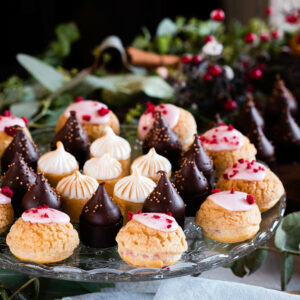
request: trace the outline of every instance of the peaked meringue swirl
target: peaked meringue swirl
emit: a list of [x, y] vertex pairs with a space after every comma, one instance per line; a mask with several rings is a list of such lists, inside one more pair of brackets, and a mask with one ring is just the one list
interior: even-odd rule
[[113, 158], [110, 153], [106, 153], [102, 155], [101, 156], [92, 158], [87, 161], [86, 162], [83, 168], [83, 173], [92, 177], [98, 180], [112, 179], [120, 176], [122, 172], [122, 167], [120, 163], [117, 159]]
[[69, 176], [65, 177], [59, 181], [58, 186], [57, 184], [56, 191], [62, 196], [71, 199], [90, 199], [93, 194], [96, 190], [98, 186], [98, 182], [93, 178], [89, 176], [85, 175], [82, 175], [79, 171], [75, 171], [74, 173]]
[[171, 170], [171, 164], [168, 159], [161, 155], [157, 154], [154, 147], [152, 147], [146, 155], [141, 156], [134, 160], [133, 164], [132, 162], [131, 170], [136, 167], [140, 172], [142, 175], [147, 177], [154, 178], [158, 178], [159, 174], [156, 173], [161, 170], [167, 172], [168, 174]]
[[57, 149], [53, 151], [48, 152], [41, 156], [38, 161], [38, 168], [43, 172], [51, 174], [66, 174], [78, 169], [78, 164], [74, 156], [66, 151], [65, 150], [63, 144], [59, 140], [56, 144]]
[[147, 177], [141, 175], [137, 168], [133, 168], [133, 172], [132, 175], [124, 177], [117, 182], [114, 188], [114, 194], [119, 198], [128, 201], [138, 203], [143, 203], [150, 193], [152, 192], [156, 185], [152, 180]]
[[112, 157], [118, 160], [123, 160], [128, 159], [131, 153], [131, 148], [129, 142], [123, 138], [115, 134], [111, 127], [107, 126], [104, 130], [105, 134], [103, 137], [99, 138], [92, 143], [90, 149], [91, 154], [94, 158], [95, 157], [99, 156], [107, 152], [111, 154]]

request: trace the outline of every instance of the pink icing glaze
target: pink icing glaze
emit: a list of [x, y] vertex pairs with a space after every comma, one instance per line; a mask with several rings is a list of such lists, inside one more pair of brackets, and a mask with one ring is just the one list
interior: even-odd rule
[[7, 204], [11, 203], [11, 199], [12, 198], [8, 197], [0, 192], [0, 204]]
[[0, 131], [2, 131], [2, 133], [5, 129], [5, 127], [11, 127], [9, 126], [19, 125], [21, 127], [26, 127], [26, 125], [24, 121], [20, 118], [13, 116], [0, 116]]
[[[64, 114], [68, 119], [71, 110], [72, 111], [76, 111], [76, 115], [79, 122], [82, 123], [101, 124], [105, 124], [109, 121], [110, 115], [109, 113], [103, 116], [99, 116], [98, 110], [102, 108], [106, 108], [108, 107], [104, 104], [97, 101], [91, 100], [87, 100], [79, 102], [75, 102], [68, 106], [64, 113]], [[86, 119], [82, 116], [90, 116], [89, 120]]]
[[240, 180], [257, 181], [261, 181], [265, 178], [266, 174], [266, 167], [262, 164], [254, 161], [250, 162], [246, 160], [240, 160], [240, 161], [232, 166], [227, 168], [224, 173], [223, 177], [226, 179]]
[[200, 138], [201, 141], [204, 148], [210, 151], [214, 151], [216, 152], [226, 150], [233, 150], [238, 149], [243, 145], [244, 141], [244, 137], [241, 132], [235, 129], [230, 126], [225, 125], [221, 125], [221, 126], [214, 128], [211, 129], [204, 133]]
[[235, 190], [233, 194], [231, 191], [222, 191], [208, 196], [208, 199], [212, 201], [216, 204], [222, 207], [227, 210], [232, 211], [247, 211], [252, 209], [253, 208], [253, 204], [249, 204], [247, 201], [247, 194], [242, 192], [236, 191]]
[[134, 214], [132, 218], [132, 219], [137, 221], [148, 227], [161, 231], [168, 232], [176, 231], [179, 226], [175, 219], [171, 216], [161, 213], [142, 213], [140, 214]]
[[[177, 123], [179, 119], [179, 117], [180, 111], [178, 107], [172, 104], [163, 104], [155, 106], [155, 110], [161, 112], [166, 121], [168, 125], [171, 129], [174, 128]], [[154, 120], [154, 115], [150, 112], [145, 111], [139, 120], [138, 129], [138, 131], [139, 137], [143, 140], [152, 127]]]
[[40, 223], [44, 224], [51, 223], [61, 224], [65, 224], [70, 222], [70, 219], [68, 215], [62, 212], [55, 209], [42, 207], [40, 208], [36, 208], [30, 209], [24, 212], [21, 217], [24, 221], [34, 223]]

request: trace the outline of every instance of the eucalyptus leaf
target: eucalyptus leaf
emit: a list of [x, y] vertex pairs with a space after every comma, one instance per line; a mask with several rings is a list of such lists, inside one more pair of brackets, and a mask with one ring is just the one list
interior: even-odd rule
[[165, 81], [160, 77], [156, 76], [151, 76], [146, 78], [143, 85], [143, 91], [147, 96], [164, 99], [172, 98], [174, 94], [174, 91], [172, 87]]
[[29, 55], [23, 54], [18, 54], [17, 57], [18, 62], [39, 82], [47, 89], [53, 92], [57, 90], [63, 86], [66, 82], [66, 80], [62, 73], [58, 71], [50, 65], [45, 63], [38, 59]]
[[159, 24], [157, 28], [156, 35], [157, 36], [172, 35], [176, 33], [177, 27], [175, 23], [170, 19], [168, 18], [164, 18]]
[[245, 264], [244, 259], [243, 257], [242, 259], [240, 259], [234, 262], [233, 266], [231, 268], [232, 272], [237, 276], [240, 277], [244, 277], [247, 273], [245, 268]]
[[245, 257], [245, 264], [249, 271], [249, 275], [253, 273], [261, 267], [261, 266], [265, 261], [268, 255], [268, 251], [264, 250], [255, 250], [255, 251], [251, 253]]
[[274, 242], [276, 247], [282, 250], [288, 250], [299, 251], [300, 239], [300, 212], [296, 212], [288, 215], [283, 218], [277, 230], [276, 230]]
[[281, 279], [281, 288], [282, 290], [286, 290], [286, 287], [292, 276], [293, 270], [293, 257], [292, 255], [285, 252], [284, 251], [281, 255], [280, 267]]
[[37, 101], [33, 101], [35, 102], [22, 102], [14, 104], [10, 106], [10, 110], [12, 114], [18, 117], [24, 116], [28, 118], [29, 119], [38, 111], [41, 105], [41, 103]]

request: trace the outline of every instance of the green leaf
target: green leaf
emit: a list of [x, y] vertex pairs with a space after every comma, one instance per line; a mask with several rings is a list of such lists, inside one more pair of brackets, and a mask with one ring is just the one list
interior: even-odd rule
[[164, 99], [173, 97], [174, 91], [172, 87], [164, 80], [160, 77], [156, 76], [150, 76], [145, 79], [143, 86], [143, 91], [147, 96]]
[[2, 300], [8, 300], [8, 298], [9, 300], [8, 295], [6, 291], [5, 288], [1, 287], [0, 290], [0, 295]]
[[288, 215], [283, 218], [277, 230], [276, 230], [274, 242], [276, 247], [282, 250], [287, 250], [298, 251], [300, 254], [299, 250], [300, 240], [300, 212], [296, 212]]
[[41, 105], [41, 103], [37, 101], [33, 101], [35, 102], [22, 102], [11, 105], [10, 108], [12, 114], [18, 117], [25, 116], [29, 119], [38, 111]]
[[233, 266], [231, 268], [232, 271], [236, 276], [240, 277], [244, 277], [247, 273], [245, 269], [244, 258], [242, 258], [234, 262]]
[[176, 32], [177, 28], [176, 24], [170, 19], [168, 18], [164, 18], [159, 24], [157, 28], [156, 35], [157, 36], [172, 35]]
[[66, 80], [62, 73], [61, 73], [51, 66], [32, 56], [24, 54], [18, 54], [17, 57], [18, 62], [39, 82], [46, 88], [51, 91], [55, 91], [62, 87], [66, 82]]
[[280, 267], [281, 271], [281, 288], [282, 290], [286, 290], [286, 287], [292, 276], [293, 270], [293, 257], [292, 255], [285, 252], [284, 251], [281, 255]]
[[255, 251], [251, 253], [245, 257], [245, 264], [246, 266], [249, 270], [249, 275], [255, 272], [255, 271], [261, 267], [261, 266], [265, 261], [268, 255], [268, 251], [264, 250], [255, 250]]

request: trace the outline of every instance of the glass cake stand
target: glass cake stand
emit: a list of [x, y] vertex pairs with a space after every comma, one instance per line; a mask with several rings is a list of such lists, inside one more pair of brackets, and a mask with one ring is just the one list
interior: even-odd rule
[[[228, 244], [216, 242], [203, 236], [200, 228], [193, 222], [193, 218], [187, 218], [184, 231], [188, 242], [188, 249], [177, 264], [166, 269], [144, 268], [134, 269], [123, 262], [118, 254], [116, 247], [104, 249], [96, 249], [87, 247], [81, 244], [70, 258], [58, 263], [48, 264], [41, 264], [25, 262], [20, 261], [11, 254], [5, 241], [6, 235], [0, 236], [0, 268], [7, 269], [28, 274], [32, 276], [79, 281], [96, 282], [141, 281], [154, 280], [195, 274], [224, 265], [242, 257], [250, 253], [269, 239], [270, 239], [284, 214], [286, 198], [284, 194], [277, 205], [268, 211], [262, 214], [262, 219], [260, 230], [254, 238], [242, 243]], [[54, 135], [54, 128], [47, 128], [34, 131], [32, 135], [35, 141], [42, 152], [48, 151], [50, 142]], [[124, 126], [122, 129], [122, 135], [132, 144], [132, 157], [134, 158], [141, 153], [141, 145], [136, 139], [136, 126]]]

